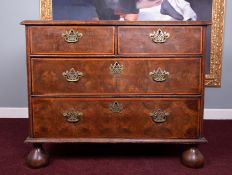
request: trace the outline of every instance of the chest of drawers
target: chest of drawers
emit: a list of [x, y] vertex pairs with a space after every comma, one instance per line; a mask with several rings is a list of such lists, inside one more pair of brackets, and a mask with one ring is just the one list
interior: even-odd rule
[[175, 143], [188, 145], [187, 149], [183, 151], [182, 160], [185, 165], [192, 167], [203, 167], [204, 158], [195, 145], [207, 142], [202, 134], [202, 130], [204, 95], [204, 79], [205, 33], [208, 23], [203, 21], [191, 22], [152, 22], [82, 21], [25, 21], [21, 23], [26, 25], [28, 85], [30, 132], [26, 142], [33, 143], [34, 149], [29, 153], [27, 161], [30, 166], [36, 168], [48, 164], [48, 157], [42, 147], [42, 143]]

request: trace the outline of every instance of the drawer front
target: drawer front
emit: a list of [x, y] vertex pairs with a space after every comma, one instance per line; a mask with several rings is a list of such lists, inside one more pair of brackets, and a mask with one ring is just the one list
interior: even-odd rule
[[201, 58], [186, 58], [188, 59], [181, 58], [177, 59], [161, 58], [132, 59], [134, 58], [116, 59], [44, 59], [46, 58], [38, 59], [36, 58], [32, 60], [32, 95], [95, 95], [99, 94], [103, 95], [110, 94], [108, 95], [121, 94], [201, 94]]
[[177, 54], [187, 54], [185, 55], [194, 54], [203, 54], [202, 45], [202, 27], [185, 27], [187, 26], [179, 27], [173, 27], [175, 26], [167, 27], [144, 27], [138, 26], [140, 27], [119, 27], [118, 44], [118, 49], [119, 54]]
[[114, 27], [86, 27], [80, 26], [82, 27], [73, 26], [69, 27], [61, 26], [54, 27], [42, 26], [38, 26], [32, 27], [30, 29], [31, 54], [114, 54]]
[[33, 121], [33, 133], [35, 138], [139, 138], [155, 138], [199, 138], [199, 123], [200, 99], [196, 98], [191, 99], [189, 98], [162, 98], [158, 99], [144, 98], [135, 99], [131, 98], [127, 99], [118, 98], [112, 99], [96, 99], [92, 98], [86, 99], [64, 98], [36, 98], [32, 99]]

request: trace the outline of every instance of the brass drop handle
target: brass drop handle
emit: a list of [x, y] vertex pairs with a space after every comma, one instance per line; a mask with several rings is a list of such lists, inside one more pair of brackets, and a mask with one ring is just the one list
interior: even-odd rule
[[122, 104], [120, 104], [120, 103], [116, 101], [114, 102], [113, 103], [109, 105], [109, 109], [114, 113], [120, 113], [121, 112], [123, 108]]
[[153, 42], [157, 44], [165, 43], [168, 39], [170, 37], [170, 33], [164, 32], [160, 29], [157, 29], [159, 30], [152, 32], [154, 33], [150, 33], [150, 35], [149, 35]]
[[66, 32], [62, 33], [62, 37], [64, 38], [67, 43], [75, 43], [79, 41], [79, 39], [83, 37], [83, 34], [79, 32], [72, 29], [68, 30], [70, 31], [64, 31]]
[[72, 123], [76, 123], [80, 121], [81, 120], [81, 116], [83, 116], [83, 113], [82, 113], [78, 111], [66, 111], [68, 112], [64, 112], [63, 115], [66, 119], [67, 122]]
[[156, 110], [150, 113], [150, 117], [152, 118], [153, 122], [158, 123], [163, 123], [167, 121], [167, 117], [171, 114], [169, 112], [163, 111], [161, 109], [157, 109], [159, 110]]
[[159, 67], [156, 71], [155, 69], [154, 71], [149, 73], [149, 74], [152, 78], [154, 81], [158, 82], [162, 82], [166, 81], [170, 73], [165, 70], [163, 70]]
[[82, 72], [78, 71], [77, 71], [73, 68], [71, 68], [71, 69], [64, 72], [62, 74], [66, 79], [68, 82], [77, 82], [81, 79], [80, 78], [84, 76], [84, 74]]

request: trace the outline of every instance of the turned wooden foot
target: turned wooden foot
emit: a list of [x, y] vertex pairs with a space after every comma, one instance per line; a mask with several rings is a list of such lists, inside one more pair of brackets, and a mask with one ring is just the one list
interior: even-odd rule
[[34, 144], [34, 147], [28, 155], [26, 161], [27, 165], [32, 168], [39, 168], [43, 167], [47, 165], [49, 161], [49, 157], [47, 153], [45, 151], [42, 146], [42, 144]]
[[197, 147], [190, 147], [184, 150], [186, 151], [183, 151], [182, 156], [182, 163], [186, 166], [192, 168], [202, 168], [204, 165], [204, 157]]

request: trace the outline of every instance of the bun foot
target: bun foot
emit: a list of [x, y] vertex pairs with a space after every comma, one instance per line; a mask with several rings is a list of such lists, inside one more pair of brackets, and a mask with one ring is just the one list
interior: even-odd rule
[[204, 157], [201, 152], [200, 152], [198, 148], [195, 147], [191, 147], [187, 149], [182, 153], [182, 163], [186, 166], [192, 168], [202, 168], [204, 165]]
[[31, 150], [31, 151], [28, 155], [26, 161], [27, 165], [31, 168], [40, 168], [45, 166], [48, 165], [49, 160], [49, 156], [48, 155], [43, 148], [41, 144], [35, 144], [33, 150]]

